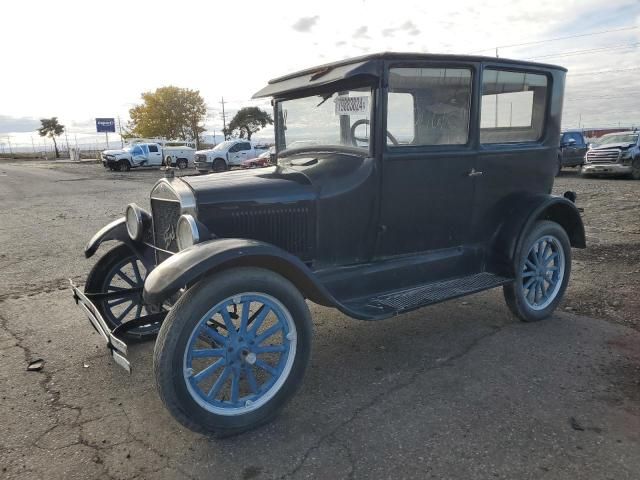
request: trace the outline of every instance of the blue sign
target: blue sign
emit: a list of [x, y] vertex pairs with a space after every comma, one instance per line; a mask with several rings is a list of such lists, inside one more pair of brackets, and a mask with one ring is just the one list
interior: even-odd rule
[[109, 132], [115, 132], [115, 118], [96, 118], [96, 128], [98, 133]]

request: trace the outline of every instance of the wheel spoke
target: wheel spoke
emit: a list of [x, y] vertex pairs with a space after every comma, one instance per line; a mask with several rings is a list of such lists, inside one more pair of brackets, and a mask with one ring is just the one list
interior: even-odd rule
[[258, 387], [256, 378], [252, 366], [248, 365], [245, 369], [245, 375], [247, 379], [250, 388], [253, 394], [259, 393], [258, 392]]
[[135, 259], [131, 262], [134, 273], [135, 276], [138, 284], [143, 284], [143, 280], [138, 266], [137, 263], [137, 259]]
[[253, 348], [254, 353], [258, 354], [265, 353], [281, 353], [286, 351], [287, 347], [284, 345], [270, 345], [266, 346], [260, 346]]
[[247, 326], [249, 320], [250, 302], [246, 301], [242, 303], [242, 309], [241, 320], [240, 324], [239, 331], [241, 335], [245, 335]]
[[522, 274], [523, 279], [524, 278], [525, 278], [537, 275], [535, 271], [527, 271]]
[[229, 367], [225, 367], [225, 368], [221, 374], [211, 388], [207, 394], [208, 399], [215, 399], [231, 372], [231, 370]]
[[529, 268], [531, 270], [536, 270], [536, 265], [528, 259], [526, 259], [525, 262], [525, 266]]
[[107, 304], [109, 308], [113, 308], [114, 307], [122, 304], [128, 301], [132, 301], [132, 299], [128, 296], [124, 297], [122, 297], [111, 301], [107, 300]]
[[270, 365], [263, 361], [258, 359], [255, 363], [255, 366], [264, 370], [273, 376], [277, 376], [277, 370], [270, 366]]
[[137, 286], [127, 275], [122, 272], [122, 270], [120, 270], [116, 272], [116, 274], [117, 275], [132, 287], [137, 287]]
[[119, 322], [121, 322], [126, 316], [133, 308], [136, 304], [132, 301], [130, 305], [115, 319]]
[[205, 324], [204, 326], [203, 324], [202, 332], [206, 335], [212, 338], [221, 345], [223, 345], [227, 343], [228, 339], [224, 336], [222, 335], [213, 328]]
[[209, 376], [216, 372], [220, 367], [224, 365], [225, 361], [224, 358], [220, 358], [219, 360], [202, 370], [196, 375], [192, 376], [192, 380], [196, 383], [198, 383]]
[[282, 329], [283, 329], [283, 326], [279, 323], [277, 323], [269, 328], [265, 331], [255, 338], [255, 345], [259, 345], [268, 338], [270, 337]]
[[203, 349], [193, 350], [191, 353], [191, 357], [194, 358], [219, 357], [222, 357], [224, 354], [224, 349], [216, 348], [210, 348], [208, 349]]
[[531, 288], [532, 284], [534, 284], [536, 280], [535, 278], [531, 278], [524, 284], [523, 288], [526, 290], [528, 290]]
[[227, 308], [226, 304], [221, 308], [220, 312], [221, 316], [222, 316], [228, 332], [230, 336], [236, 336], [237, 333], [236, 328], [227, 309]]
[[271, 310], [269, 307], [263, 304], [258, 311], [256, 319], [251, 323], [251, 331], [256, 334], [264, 321]]
[[231, 403], [235, 405], [238, 401], [239, 393], [240, 375], [240, 371], [234, 369], [231, 380]]
[[138, 318], [141, 316], [142, 311], [143, 307], [142, 303], [139, 303], [137, 306], [135, 317]]
[[544, 262], [545, 267], [546, 266], [550, 263], [548, 262], [554, 261], [557, 257], [558, 259], [558, 253], [554, 253], [548, 257]]

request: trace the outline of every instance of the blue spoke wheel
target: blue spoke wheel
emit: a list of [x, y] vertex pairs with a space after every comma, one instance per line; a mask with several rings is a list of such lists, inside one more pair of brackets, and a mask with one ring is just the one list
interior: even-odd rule
[[272, 419], [293, 395], [300, 384], [309, 358], [311, 343], [311, 319], [306, 303], [298, 290], [285, 278], [267, 270], [243, 267], [221, 272], [205, 278], [189, 288], [169, 312], [160, 330], [154, 353], [154, 367], [157, 388], [165, 405], [177, 420], [192, 430], [219, 436], [227, 436], [253, 428]]
[[505, 286], [504, 291], [505, 299], [511, 311], [524, 321], [534, 321], [543, 319], [551, 315], [561, 300], [568, 284], [571, 262], [571, 249], [568, 237], [563, 228], [557, 223], [545, 220], [537, 222], [524, 241], [514, 266], [516, 277], [514, 282]]

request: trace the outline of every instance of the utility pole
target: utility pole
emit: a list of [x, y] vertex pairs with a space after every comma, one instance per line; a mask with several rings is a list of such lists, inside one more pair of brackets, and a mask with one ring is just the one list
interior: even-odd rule
[[499, 58], [498, 46], [497, 48], [496, 46], [495, 53], [496, 58]]
[[510, 102], [510, 109], [509, 126], [512, 127], [512, 118], [513, 106], [513, 102]]
[[36, 151], [34, 141], [32, 136], [31, 135], [31, 140], [33, 152], [35, 155]]
[[121, 148], [124, 148], [124, 144], [122, 134], [121, 121], [119, 115], [118, 117], [118, 123], [119, 133], [121, 141]]
[[224, 97], [221, 97], [222, 112], [223, 120], [223, 136], [226, 141], [226, 121], [225, 110], [224, 106], [226, 102], [224, 101]]
[[70, 151], [68, 137], [66, 130], [65, 128], [65, 137], [67, 149], [67, 154], [70, 155]]
[[10, 138], [8, 135], [7, 138], [9, 148], [9, 152], [11, 156], [13, 156], [12, 147], [11, 143]]
[[579, 117], [578, 128], [580, 129], [582, 128], [581, 123], [581, 113], [579, 113]]

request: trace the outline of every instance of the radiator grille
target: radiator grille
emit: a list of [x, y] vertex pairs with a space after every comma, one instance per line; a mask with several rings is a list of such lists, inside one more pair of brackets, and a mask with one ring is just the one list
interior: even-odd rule
[[[159, 248], [173, 252], [177, 252], [178, 250], [176, 239], [176, 233], [177, 223], [181, 213], [181, 207], [179, 201], [162, 200], [151, 198], [151, 205], [153, 220], [154, 245]], [[163, 261], [170, 255], [157, 250], [158, 262]]]
[[615, 163], [618, 161], [620, 154], [620, 150], [616, 149], [606, 149], [601, 150], [590, 150], [587, 152], [586, 159], [587, 163]]

